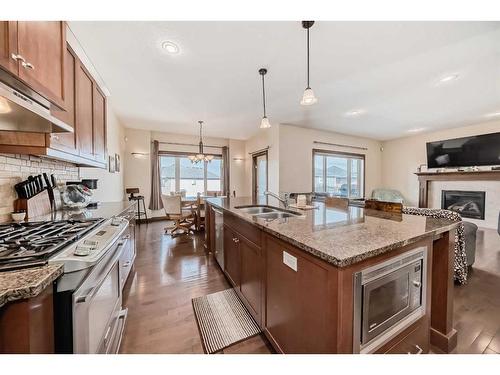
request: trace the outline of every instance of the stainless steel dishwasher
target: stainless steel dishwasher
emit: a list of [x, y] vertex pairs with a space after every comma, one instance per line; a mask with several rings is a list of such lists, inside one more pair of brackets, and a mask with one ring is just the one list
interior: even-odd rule
[[217, 261], [222, 269], [224, 271], [224, 252], [223, 239], [224, 235], [223, 230], [223, 214], [221, 210], [212, 206], [212, 210], [214, 211], [215, 225], [215, 249], [214, 254]]

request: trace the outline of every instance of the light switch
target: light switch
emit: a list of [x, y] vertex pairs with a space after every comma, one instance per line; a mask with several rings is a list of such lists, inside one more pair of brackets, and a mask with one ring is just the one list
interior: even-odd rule
[[297, 258], [293, 256], [285, 251], [283, 251], [283, 263], [296, 272], [297, 272]]

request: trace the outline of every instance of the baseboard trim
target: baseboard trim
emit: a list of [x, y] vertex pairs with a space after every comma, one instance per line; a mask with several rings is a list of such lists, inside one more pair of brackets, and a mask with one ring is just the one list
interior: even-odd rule
[[457, 330], [453, 329], [446, 335], [436, 330], [431, 327], [430, 332], [430, 344], [445, 353], [449, 353], [456, 348], [457, 344]]

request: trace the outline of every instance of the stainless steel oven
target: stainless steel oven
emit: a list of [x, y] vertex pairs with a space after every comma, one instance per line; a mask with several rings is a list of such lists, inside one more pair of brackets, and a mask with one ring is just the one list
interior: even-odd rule
[[425, 314], [426, 269], [427, 247], [420, 247], [384, 262], [361, 271], [354, 275], [354, 333], [353, 346], [354, 352], [371, 352]]
[[122, 237], [114, 243], [104, 259], [95, 266], [73, 295], [73, 353], [117, 353], [127, 311], [121, 309], [122, 303], [121, 279], [119, 261], [127, 239]]

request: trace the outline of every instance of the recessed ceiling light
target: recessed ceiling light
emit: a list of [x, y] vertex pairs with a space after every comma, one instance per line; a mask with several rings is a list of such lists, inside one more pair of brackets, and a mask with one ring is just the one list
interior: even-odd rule
[[449, 74], [451, 75], [443, 76], [443, 77], [439, 79], [438, 83], [447, 83], [458, 79], [459, 77], [459, 75], [457, 74]]
[[500, 112], [492, 112], [494, 113], [489, 113], [483, 116], [489, 118], [496, 117], [500, 117]]
[[161, 45], [164, 50], [171, 54], [175, 54], [179, 53], [180, 49], [179, 49], [178, 45], [171, 41], [163, 41]]
[[413, 133], [421, 132], [422, 131], [426, 130], [426, 128], [415, 128], [413, 129], [409, 129], [408, 132]]
[[358, 109], [356, 110], [352, 110], [345, 113], [344, 116], [349, 117], [356, 117], [361, 115], [365, 113], [366, 111], [362, 109]]

